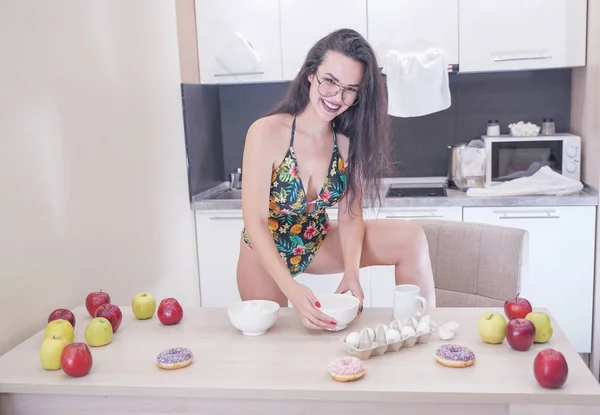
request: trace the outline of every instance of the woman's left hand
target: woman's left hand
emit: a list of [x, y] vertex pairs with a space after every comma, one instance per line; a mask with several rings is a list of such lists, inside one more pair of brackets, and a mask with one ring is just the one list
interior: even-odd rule
[[359, 272], [345, 272], [343, 277], [335, 293], [340, 293], [342, 294], [348, 291], [351, 291], [352, 295], [358, 298], [360, 302], [358, 314], [361, 314], [363, 310], [363, 303], [364, 295], [359, 279]]

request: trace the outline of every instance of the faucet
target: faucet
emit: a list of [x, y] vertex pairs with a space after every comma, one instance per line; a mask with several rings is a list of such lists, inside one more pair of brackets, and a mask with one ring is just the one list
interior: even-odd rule
[[230, 189], [232, 190], [237, 189], [241, 189], [242, 187], [242, 183], [241, 168], [237, 168], [236, 172], [234, 172], [230, 173]]

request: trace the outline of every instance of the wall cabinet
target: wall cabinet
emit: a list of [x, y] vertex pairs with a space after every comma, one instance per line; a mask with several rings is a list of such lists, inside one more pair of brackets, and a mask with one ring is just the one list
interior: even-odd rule
[[547, 307], [579, 353], [589, 353], [591, 349], [592, 319], [594, 277], [595, 225], [596, 206], [570, 206], [568, 207], [533, 207], [529, 208], [505, 207], [464, 207], [464, 221], [485, 223], [525, 229], [529, 232], [529, 256], [528, 273], [521, 282], [520, 295], [531, 301], [534, 307]]
[[585, 65], [587, 5], [587, 0], [460, 0], [459, 8], [460, 72], [496, 71], [573, 67]]
[[[274, 82], [282, 80], [281, 57], [281, 45], [279, 15], [279, 0], [196, 0], [196, 25], [200, 79], [203, 84], [223, 83]], [[238, 51], [241, 40], [238, 35], [245, 39], [256, 52], [261, 60], [258, 66], [247, 65], [239, 56], [246, 56]], [[238, 67], [230, 66], [225, 67], [219, 62], [225, 62], [225, 58], [234, 63]], [[226, 57], [232, 55], [237, 58], [231, 59]]]
[[367, 21], [366, 0], [282, 0], [279, 5], [280, 9], [281, 39], [283, 71], [283, 80], [291, 80], [295, 78], [305, 59], [311, 47], [320, 39], [331, 32], [341, 28], [354, 29], [366, 38], [367, 34]]
[[383, 62], [383, 58], [390, 49], [396, 49], [401, 52], [419, 52], [432, 47], [439, 48], [445, 52], [448, 64], [459, 64], [459, 31], [458, 6], [459, 0], [423, 0], [419, 1], [407, 0], [368, 0], [368, 39], [376, 51], [379, 62]]

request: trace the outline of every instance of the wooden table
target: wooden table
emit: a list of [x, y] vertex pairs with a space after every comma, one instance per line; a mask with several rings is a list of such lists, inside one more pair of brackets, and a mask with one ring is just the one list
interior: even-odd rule
[[[445, 342], [434, 336], [428, 343], [366, 360], [367, 374], [357, 382], [339, 383], [330, 379], [326, 370], [329, 361], [346, 353], [339, 339], [347, 332], [392, 321], [392, 309], [365, 309], [365, 313], [343, 332], [309, 332], [302, 327], [293, 309], [282, 309], [274, 327], [261, 337], [246, 337], [230, 325], [225, 308], [187, 308], [182, 322], [175, 326], [162, 326], [154, 316], [151, 320], [139, 321], [133, 317], [129, 306], [123, 306], [123, 322], [110, 345], [92, 349], [94, 365], [90, 373], [83, 378], [70, 378], [61, 371], [44, 371], [39, 363], [39, 350], [43, 337], [42, 330], [0, 358], [0, 414], [68, 414], [72, 413], [109, 414], [141, 413], [146, 414], [245, 414], [286, 413], [361, 414], [382, 413], [463, 415], [468, 414], [597, 414], [600, 410], [600, 386], [553, 319], [554, 335], [548, 344], [536, 345], [528, 352], [513, 351], [507, 344], [493, 345], [483, 343], [477, 335], [477, 319], [484, 310], [476, 308], [440, 308], [432, 311], [433, 319], [440, 323], [453, 319], [460, 323], [460, 332], [450, 341], [471, 347], [477, 355], [477, 363], [470, 368], [452, 369], [440, 365], [433, 360], [436, 347]], [[533, 358], [544, 347], [553, 347], [564, 354], [569, 364], [569, 379], [561, 390], [544, 389], [537, 384], [533, 375]], [[162, 350], [174, 346], [188, 347], [195, 353], [195, 361], [186, 369], [167, 371], [156, 368], [155, 357]], [[76, 341], [83, 341], [85, 326], [90, 319], [84, 308], [76, 308]]]

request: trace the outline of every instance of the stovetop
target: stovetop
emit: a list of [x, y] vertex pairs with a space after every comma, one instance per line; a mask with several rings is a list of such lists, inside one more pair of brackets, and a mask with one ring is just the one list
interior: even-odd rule
[[391, 184], [385, 197], [397, 198], [400, 197], [447, 197], [446, 186], [442, 184]]

